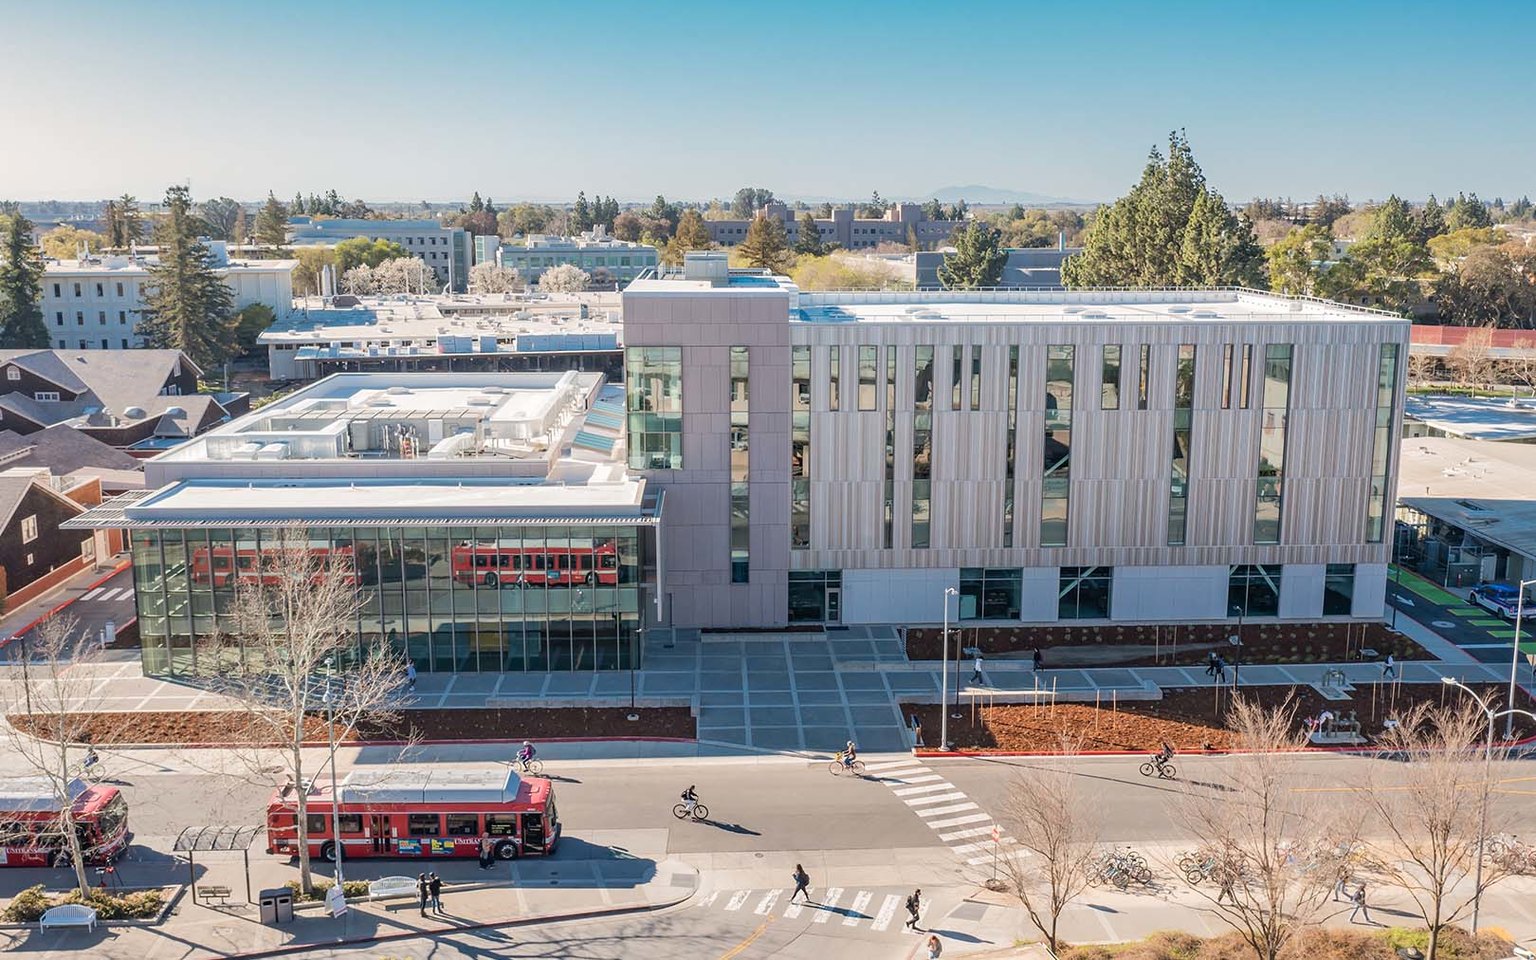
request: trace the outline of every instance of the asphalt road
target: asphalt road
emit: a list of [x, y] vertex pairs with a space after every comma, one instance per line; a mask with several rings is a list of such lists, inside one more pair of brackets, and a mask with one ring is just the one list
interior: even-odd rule
[[[64, 608], [59, 615], [74, 618], [80, 636], [95, 639], [108, 620], [112, 621], [120, 627], [136, 617], [132, 568], [126, 568], [95, 588], [85, 593]], [[36, 630], [34, 626], [6, 644], [1, 655], [9, 659], [17, 658], [26, 645], [23, 641], [32, 639]]]

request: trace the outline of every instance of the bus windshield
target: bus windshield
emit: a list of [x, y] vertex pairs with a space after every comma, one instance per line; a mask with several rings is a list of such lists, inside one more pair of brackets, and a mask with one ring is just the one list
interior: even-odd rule
[[99, 832], [99, 837], [103, 839], [111, 839], [121, 832], [125, 823], [127, 814], [127, 803], [120, 792], [110, 801], [104, 807], [97, 818], [96, 824]]

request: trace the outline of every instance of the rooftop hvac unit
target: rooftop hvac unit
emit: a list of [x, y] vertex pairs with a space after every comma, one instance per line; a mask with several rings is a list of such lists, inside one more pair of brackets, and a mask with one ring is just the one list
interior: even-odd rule
[[409, 395], [412, 391], [407, 387], [397, 385], [386, 388], [386, 393], [390, 395]]

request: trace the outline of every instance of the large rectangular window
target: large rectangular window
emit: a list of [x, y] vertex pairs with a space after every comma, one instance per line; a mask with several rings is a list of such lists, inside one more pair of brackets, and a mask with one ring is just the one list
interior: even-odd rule
[[982, 374], [982, 347], [974, 344], [971, 349], [970, 410], [975, 411], [980, 411]]
[[1275, 544], [1281, 542], [1283, 514], [1283, 479], [1292, 358], [1292, 346], [1288, 344], [1271, 344], [1266, 346], [1259, 462], [1257, 472], [1257, 493], [1253, 530], [1254, 542], [1258, 544]]
[[951, 403], [951, 409], [957, 411], [963, 409], [963, 400], [965, 379], [964, 375], [965, 349], [962, 345], [954, 345], [952, 349], [952, 355], [951, 386], [952, 390]]
[[1113, 567], [1061, 567], [1058, 594], [1058, 619], [1109, 619]]
[[885, 440], [884, 507], [882, 541], [884, 549], [892, 549], [894, 544], [895, 452], [895, 428], [897, 349], [894, 345], [886, 346], [885, 383]]
[[788, 620], [792, 623], [812, 623], [841, 622], [841, 571], [790, 571], [788, 575]]
[[1181, 545], [1185, 543], [1187, 523], [1187, 505], [1189, 486], [1190, 447], [1192, 436], [1192, 415], [1195, 387], [1196, 347], [1192, 344], [1179, 345], [1174, 385], [1173, 406], [1173, 437], [1172, 441], [1167, 538], [1168, 545]]
[[683, 469], [682, 349], [678, 347], [631, 347], [626, 349], [625, 370], [628, 423], [628, 464], [631, 469]]
[[792, 390], [791, 394], [790, 525], [791, 549], [806, 549], [810, 547], [811, 529], [810, 480], [811, 476], [811, 426], [810, 419], [811, 397], [811, 355], [809, 346], [793, 346], [791, 352]]
[[1323, 615], [1328, 616], [1352, 616], [1355, 570], [1354, 564], [1330, 564], [1326, 565], [1323, 605]]
[[960, 572], [958, 606], [958, 620], [1016, 620], [1020, 618], [1022, 586], [1022, 570], [1018, 568], [962, 568]]
[[1074, 347], [1070, 345], [1052, 345], [1047, 347], [1046, 359], [1044, 430], [1044, 451], [1040, 546], [1065, 546], [1068, 538], [1072, 402], [1074, 363]]
[[750, 502], [749, 489], [749, 349], [743, 346], [732, 346], [730, 350], [730, 440], [729, 460], [730, 480], [730, 558], [732, 583], [749, 583]]
[[1019, 346], [1009, 346], [1007, 392], [1005, 398], [1007, 417], [1005, 460], [1005, 480], [1003, 494], [1002, 524], [1003, 528], [1003, 547], [1009, 548], [1013, 547], [1015, 502], [1014, 494], [1016, 479]]
[[1245, 343], [1242, 347], [1242, 357], [1239, 386], [1240, 404], [1240, 409], [1250, 409], [1250, 394], [1253, 377], [1253, 345]]
[[1102, 387], [1100, 409], [1105, 410], [1120, 409], [1121, 346], [1116, 344], [1107, 344], [1102, 347]]
[[876, 409], [877, 399], [878, 346], [869, 345], [857, 347], [857, 358], [858, 392], [857, 405], [859, 411], [872, 411]]
[[1230, 568], [1229, 579], [1228, 616], [1248, 618], [1278, 616], [1282, 573], [1282, 567], [1278, 565], [1235, 565]]
[[1232, 404], [1233, 367], [1234, 361], [1234, 344], [1225, 344], [1223, 347], [1222, 362], [1221, 395], [1221, 409], [1230, 409]]
[[911, 548], [929, 548], [931, 525], [932, 437], [935, 354], [935, 347], [928, 345], [915, 347], [914, 378], [914, 431], [912, 484]]
[[1397, 386], [1398, 346], [1394, 344], [1381, 344], [1378, 360], [1371, 482], [1368, 497], [1366, 527], [1366, 542], [1381, 543], [1384, 535], [1386, 491], [1389, 480], [1391, 436]]
[[829, 380], [828, 409], [832, 411], [839, 411], [840, 399], [840, 387], [841, 359], [839, 346], [830, 346], [829, 351]]
[[1139, 346], [1137, 401], [1137, 410], [1148, 410], [1150, 383], [1150, 345], [1144, 344]]

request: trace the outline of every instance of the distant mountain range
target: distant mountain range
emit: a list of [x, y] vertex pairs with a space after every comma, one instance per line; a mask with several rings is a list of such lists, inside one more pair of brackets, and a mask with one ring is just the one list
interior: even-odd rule
[[970, 204], [997, 205], [1011, 204], [1032, 205], [1083, 205], [1091, 202], [1022, 191], [973, 184], [961, 186], [947, 186], [911, 199], [918, 200], [936, 199], [945, 203], [953, 203], [963, 199]]

